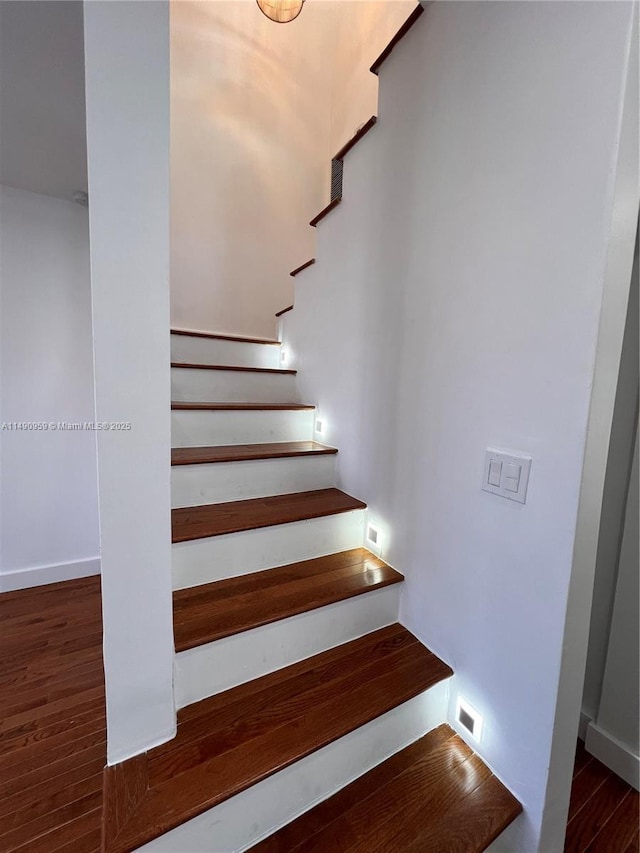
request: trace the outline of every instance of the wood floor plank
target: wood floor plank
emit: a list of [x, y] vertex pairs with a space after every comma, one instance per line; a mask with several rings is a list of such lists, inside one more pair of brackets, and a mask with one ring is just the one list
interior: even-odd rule
[[222, 503], [172, 509], [172, 539], [174, 543], [311, 519], [366, 508], [366, 504], [334, 488]]
[[178, 652], [212, 641], [362, 594], [402, 581], [403, 577], [365, 549], [356, 549], [239, 577], [174, 592], [174, 627], [175, 647]]
[[626, 850], [633, 842], [638, 833], [640, 825], [640, 794], [630, 788], [616, 809], [613, 811], [591, 843], [586, 849], [585, 853], [619, 853]]
[[314, 441], [294, 441], [257, 444], [243, 444], [222, 446], [196, 447], [185, 447], [173, 448], [171, 454], [171, 465], [175, 466], [208, 463], [219, 463], [280, 458], [337, 454], [337, 449], [323, 445]]
[[4, 710], [0, 726], [0, 849], [9, 853], [55, 853], [65, 845], [72, 845], [75, 853], [95, 853], [99, 841], [103, 770], [106, 760], [106, 736], [101, 617], [100, 578], [92, 577], [0, 595], [0, 702]]
[[613, 812], [622, 801], [629, 791], [629, 785], [613, 774], [609, 775], [598, 791], [598, 796], [592, 796], [568, 822], [565, 844], [565, 853], [583, 853], [594, 840]]
[[569, 822], [575, 815], [595, 793], [602, 784], [606, 781], [611, 772], [600, 762], [593, 758], [573, 779], [568, 816]]

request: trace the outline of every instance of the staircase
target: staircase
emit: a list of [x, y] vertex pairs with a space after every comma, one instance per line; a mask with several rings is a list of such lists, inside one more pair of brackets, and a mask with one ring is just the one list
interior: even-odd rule
[[[173, 329], [172, 334], [172, 553], [175, 658], [174, 685], [179, 720], [175, 739], [104, 771], [103, 852], [124, 853], [135, 850], [181, 853], [227, 853], [250, 850], [263, 853], [474, 853], [485, 850], [522, 811], [520, 804], [447, 723], [452, 670], [398, 622], [402, 575], [364, 547], [367, 504], [335, 487], [337, 449], [316, 442], [314, 406], [299, 400], [295, 370], [284, 368], [280, 342]], [[377, 122], [373, 116], [334, 157], [332, 200], [310, 223], [314, 227], [342, 202], [342, 159]], [[423, 11], [419, 5], [370, 70], [375, 73]], [[316, 264], [313, 258], [290, 272], [293, 277]]]
[[172, 524], [175, 673], [178, 731], [175, 740], [106, 770], [102, 849], [111, 853], [139, 850], [229, 853], [242, 850], [273, 851], [481, 851], [520, 813], [520, 805], [446, 723], [451, 669], [397, 622], [402, 575], [363, 547], [367, 505], [334, 487], [337, 449], [314, 442], [314, 409], [297, 400], [294, 371], [282, 369], [279, 343], [172, 332]]

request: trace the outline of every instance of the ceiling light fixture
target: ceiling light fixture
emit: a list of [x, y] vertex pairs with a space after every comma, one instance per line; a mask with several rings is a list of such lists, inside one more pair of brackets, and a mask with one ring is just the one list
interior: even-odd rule
[[288, 23], [296, 19], [302, 10], [305, 0], [256, 0], [258, 6], [265, 16], [277, 23]]

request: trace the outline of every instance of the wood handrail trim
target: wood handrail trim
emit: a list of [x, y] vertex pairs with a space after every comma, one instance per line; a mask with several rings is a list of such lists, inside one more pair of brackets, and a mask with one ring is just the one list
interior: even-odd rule
[[292, 277], [294, 277], [307, 268], [316, 263], [316, 258], [312, 258], [306, 262], [290, 272], [289, 275]]
[[276, 317], [279, 317], [286, 313], [294, 308], [294, 305], [290, 305], [275, 314]]
[[251, 337], [230, 335], [219, 333], [213, 333], [172, 328], [171, 327], [170, 334], [181, 336], [185, 336], [220, 340], [238, 342], [271, 345], [280, 345], [281, 341], [270, 339], [263, 339]]
[[423, 5], [419, 4], [408, 17], [400, 28], [392, 38], [389, 43], [370, 67], [370, 72], [377, 75], [381, 66], [391, 53], [395, 47], [411, 28], [424, 11]]
[[377, 116], [373, 115], [361, 126], [351, 138], [334, 156], [333, 160], [343, 160], [346, 155], [366, 134], [377, 122]]
[[336, 207], [341, 203], [343, 197], [338, 197], [334, 199], [309, 222], [310, 226], [314, 227], [324, 218]]

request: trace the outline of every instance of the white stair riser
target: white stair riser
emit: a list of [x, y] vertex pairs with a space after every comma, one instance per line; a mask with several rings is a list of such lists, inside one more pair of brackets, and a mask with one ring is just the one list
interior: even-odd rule
[[194, 337], [171, 334], [171, 360], [175, 362], [181, 362], [273, 368], [281, 368], [281, 347], [277, 345], [256, 344], [243, 342]]
[[350, 733], [140, 848], [145, 853], [240, 853], [308, 810], [445, 721], [449, 687], [446, 680]]
[[246, 574], [320, 556], [361, 547], [363, 543], [365, 516], [364, 509], [324, 517], [172, 544], [173, 588], [179, 589]]
[[293, 403], [298, 402], [296, 390], [295, 375], [289, 374], [263, 373], [205, 369], [171, 368], [171, 400], [191, 402], [251, 402], [274, 403]]
[[182, 707], [322, 652], [394, 623], [398, 620], [399, 604], [399, 583], [288, 618], [176, 654], [175, 663], [175, 698], [178, 709]]
[[232, 462], [174, 466], [171, 472], [172, 507], [181, 507], [261, 497], [327, 488], [333, 486], [335, 481], [335, 455], [319, 455]]
[[260, 443], [313, 440], [314, 409], [297, 410], [239, 410], [233, 411], [179, 410], [172, 411], [172, 446], [177, 447]]

